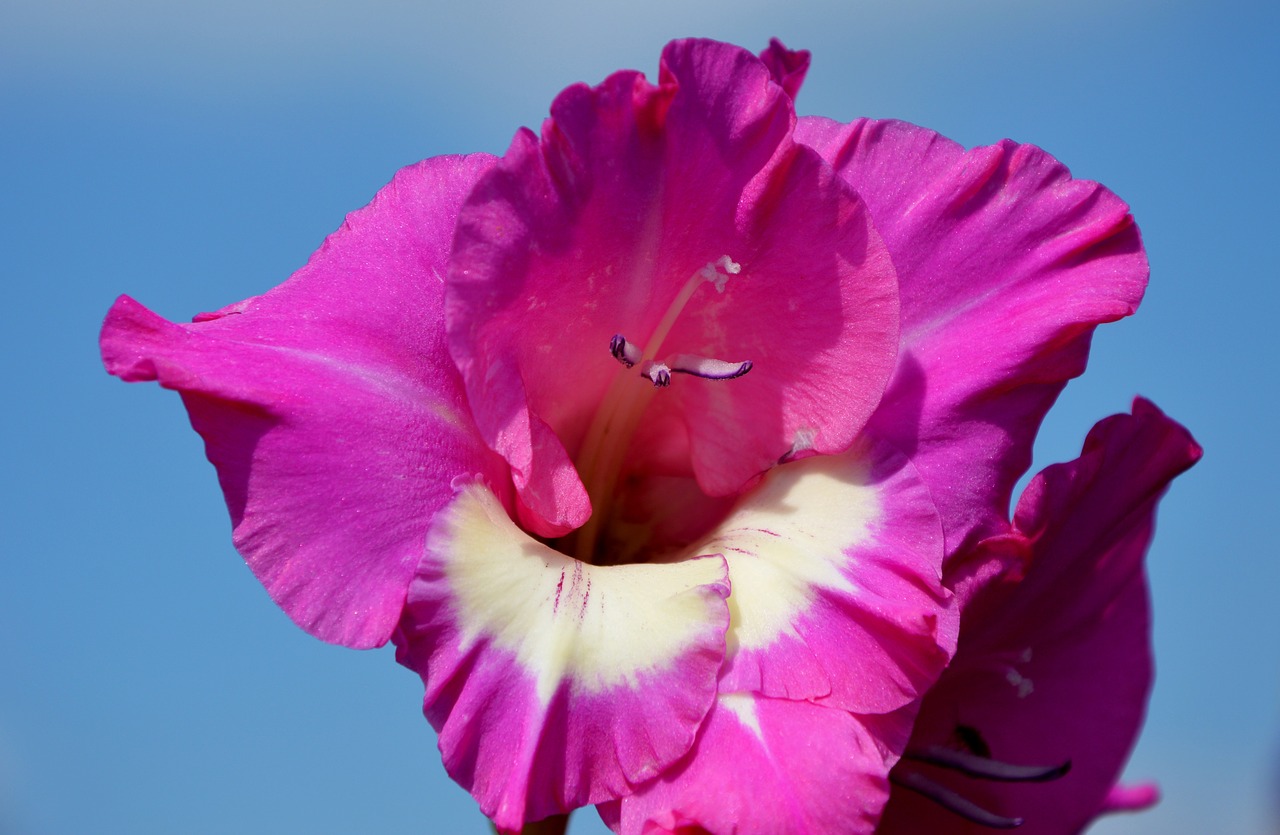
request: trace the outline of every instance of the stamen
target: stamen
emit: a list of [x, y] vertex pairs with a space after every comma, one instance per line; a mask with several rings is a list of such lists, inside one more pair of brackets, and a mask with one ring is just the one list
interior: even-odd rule
[[[602, 524], [611, 516], [611, 500], [629, 444], [639, 427], [653, 390], [635, 386], [618, 375], [607, 389], [584, 437], [575, 462], [591, 503], [592, 511], [586, 523], [573, 535], [572, 550], [575, 557], [585, 562], [592, 561]], [[726, 254], [692, 274], [673, 299], [646, 342], [647, 347], [642, 349], [618, 334], [610, 340], [610, 353], [627, 367], [639, 365], [656, 387], [669, 384], [672, 366], [655, 361], [664, 342], [687, 304], [700, 286], [709, 281], [722, 293], [729, 277], [742, 273], [742, 266]], [[740, 362], [735, 368], [738, 376], [750, 369]]]
[[919, 749], [909, 749], [903, 754], [904, 758], [955, 770], [972, 777], [1005, 782], [1043, 782], [1055, 780], [1065, 775], [1072, 768], [1070, 759], [1059, 765], [1047, 766], [1030, 766], [1010, 764], [973, 753], [940, 746], [930, 746]]
[[728, 280], [731, 275], [738, 275], [741, 271], [741, 265], [731, 260], [728, 255], [723, 255], [717, 261], [709, 263], [698, 271], [697, 276], [713, 284], [719, 293], [723, 293]]
[[650, 379], [655, 387], [663, 388], [669, 386], [671, 382], [671, 368], [665, 364], [656, 362], [647, 362], [643, 368], [642, 374]]
[[613, 357], [630, 369], [642, 360], [643, 350], [634, 344], [629, 342], [620, 334], [615, 334], [612, 338], [610, 344], [610, 351]]
[[752, 361], [732, 362], [686, 354], [681, 354], [669, 359], [668, 364], [671, 371], [687, 374], [710, 380], [725, 380], [738, 378], [749, 372], [753, 366]]
[[1023, 825], [1024, 819], [1017, 817], [1004, 817], [988, 810], [948, 788], [917, 772], [894, 769], [890, 774], [890, 781], [918, 793], [948, 810], [976, 824], [995, 829], [1012, 829]]

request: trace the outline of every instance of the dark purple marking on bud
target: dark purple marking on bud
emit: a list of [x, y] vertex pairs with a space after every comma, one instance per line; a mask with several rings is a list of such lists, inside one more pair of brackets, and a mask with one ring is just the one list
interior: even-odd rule
[[929, 777], [909, 767], [915, 762], [955, 771], [972, 778], [1005, 782], [1044, 782], [1059, 779], [1070, 771], [1071, 761], [1051, 766], [1029, 766], [1007, 763], [993, 759], [985, 741], [976, 729], [964, 725], [955, 727], [957, 736], [968, 750], [935, 745], [908, 749], [890, 775], [891, 782], [918, 793], [957, 815], [980, 825], [996, 829], [1013, 829], [1024, 823], [1022, 818], [1001, 816], [979, 806], [955, 790], [941, 785]]
[[947, 788], [918, 772], [895, 769], [890, 774], [891, 782], [918, 793], [948, 810], [974, 823], [993, 829], [1013, 829], [1021, 826], [1025, 822], [1022, 818], [1002, 816], [985, 809], [951, 789]]
[[610, 342], [610, 352], [614, 358], [629, 368], [635, 366], [642, 357], [643, 351], [635, 345], [627, 341], [623, 335], [615, 333]]
[[921, 749], [909, 749], [903, 754], [903, 758], [954, 770], [972, 777], [1003, 782], [1046, 782], [1056, 780], [1068, 773], [1071, 767], [1070, 761], [1050, 766], [1033, 766], [1010, 764], [973, 753], [940, 746], [929, 746]]

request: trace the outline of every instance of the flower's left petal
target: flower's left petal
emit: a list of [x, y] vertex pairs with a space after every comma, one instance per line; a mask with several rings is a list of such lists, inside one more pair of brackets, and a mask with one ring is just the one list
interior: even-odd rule
[[100, 341], [107, 370], [127, 381], [153, 380], [180, 392], [218, 474], [233, 522], [235, 545], [276, 602], [303, 628], [322, 639], [355, 647], [381, 646], [395, 627], [432, 513], [452, 497], [451, 480], [460, 474], [483, 474], [500, 490], [506, 477], [501, 461], [487, 451], [469, 418], [457, 373], [443, 343], [442, 281], [457, 208], [477, 176], [492, 164], [492, 157], [436, 158], [402, 170], [368, 207], [352, 214], [303, 269], [278, 288], [182, 326], [167, 321], [125, 296], [108, 313]]
[[729, 586], [724, 561], [715, 555], [671, 565], [591, 566], [554, 551], [518, 529], [487, 488], [470, 483], [437, 519], [428, 537], [426, 555], [409, 590], [405, 619], [396, 635], [398, 661], [422, 675], [426, 689], [424, 712], [438, 732], [446, 770], [476, 797], [482, 810], [503, 830], [517, 830], [523, 822], [625, 795], [687, 752], [714, 698], [716, 674], [723, 660]]
[[914, 701], [934, 682], [955, 649], [958, 614], [942, 584], [943, 536], [933, 499], [906, 458], [887, 447], [864, 442], [843, 455], [812, 457], [774, 468], [697, 550], [726, 556], [732, 582], [729, 660], [722, 675], [721, 691], [748, 691], [795, 699], [816, 699], [858, 713], [888, 713]]
[[875, 737], [856, 715], [807, 702], [758, 697], [747, 694], [720, 695], [689, 758], [634, 794], [599, 808], [602, 818], [618, 835], [657, 835], [661, 833], [709, 833], [715, 835], [766, 833], [773, 835], [856, 835], [873, 832], [889, 793], [887, 760]]
[[[1155, 506], [1170, 481], [1200, 458], [1200, 449], [1185, 430], [1144, 400], [1136, 401], [1133, 414], [1110, 417], [1090, 432], [1080, 459], [1048, 468], [1029, 483], [1014, 518], [1030, 557], [1023, 577], [1019, 571], [979, 592], [966, 607], [957, 657], [925, 700], [909, 748], [966, 747], [1007, 763], [1044, 766], [1071, 762], [1071, 771], [1059, 779], [1042, 783], [998, 783], [973, 780], [905, 760], [897, 767], [918, 769], [982, 806], [1003, 816], [1026, 818], [1020, 832], [1046, 835], [1077, 832], [1124, 797], [1111, 792], [1141, 723], [1152, 678], [1150, 610], [1142, 561], [1153, 531]], [[942, 831], [979, 834], [990, 830], [966, 822], [906, 789], [895, 788], [883, 828], [885, 834]], [[978, 547], [974, 560], [987, 550], [1008, 551], [1002, 537]], [[1131, 802], [1155, 799], [1148, 792], [1127, 799]]]

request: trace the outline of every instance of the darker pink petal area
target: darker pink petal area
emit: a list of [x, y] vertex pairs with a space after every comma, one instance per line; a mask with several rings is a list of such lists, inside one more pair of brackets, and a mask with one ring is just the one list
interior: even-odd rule
[[[809, 590], [810, 603], [794, 616], [787, 630], [766, 648], [739, 648], [725, 664], [720, 685], [722, 692], [750, 691], [773, 697], [810, 700], [864, 715], [888, 713], [917, 701], [935, 681], [955, 652], [960, 612], [942, 583], [943, 541], [934, 501], [909, 461], [886, 445], [858, 443], [846, 456], [866, 463], [866, 482], [875, 492], [879, 512], [866, 537], [837, 555], [846, 587], [816, 584]], [[787, 466], [837, 472], [830, 459], [801, 461]], [[787, 467], [779, 467], [768, 478], [783, 476]], [[821, 547], [810, 539], [808, 549]], [[813, 534], [800, 525], [806, 537]]]
[[442, 319], [443, 276], [457, 208], [475, 178], [493, 163], [491, 157], [436, 158], [401, 171], [367, 208], [352, 214], [303, 269], [278, 288], [185, 325], [170, 323], [125, 296], [108, 313], [100, 341], [106, 370], [128, 381], [155, 380], [182, 393], [194, 427], [205, 439], [208, 456], [217, 468], [232, 519], [236, 546], [275, 600], [302, 628], [325, 640], [359, 648], [384, 644], [399, 618], [409, 580], [421, 555], [425, 533], [435, 511], [452, 497], [450, 482], [457, 475], [482, 474], [501, 491], [506, 477], [500, 462], [486, 450], [469, 419], [459, 380], [444, 345]]
[[[1149, 605], [1142, 562], [1153, 530], [1155, 506], [1171, 479], [1194, 464], [1201, 452], [1188, 433], [1145, 400], [1137, 400], [1132, 414], [1108, 418], [1092, 430], [1079, 460], [1049, 467], [1032, 481], [1018, 505], [1016, 535], [1026, 539], [1029, 561], [1023, 578], [1017, 570], [978, 593], [964, 613], [958, 656], [925, 701], [909, 747], [940, 746], [971, 749], [979, 738], [997, 761], [1029, 765], [1073, 764], [1068, 775], [1051, 782], [1002, 784], [973, 780], [906, 760], [898, 766], [922, 772], [996, 813], [1027, 819], [1019, 833], [1076, 833], [1110, 806], [1114, 783], [1141, 725], [1152, 677]], [[885, 834], [936, 831], [984, 833], [990, 830], [966, 822], [906, 789], [895, 789], [882, 829]], [[1007, 561], [1007, 543], [993, 542], [997, 561]], [[988, 545], [984, 542], [969, 559], [982, 560]]]
[[806, 702], [763, 698], [737, 694], [721, 698], [709, 716], [692, 756], [631, 796], [599, 807], [602, 819], [619, 835], [655, 835], [659, 833], [709, 833], [715, 835], [766, 833], [773, 835], [865, 835], [873, 831], [889, 792], [886, 758], [870, 731], [852, 714]]
[[811, 53], [807, 50], [791, 50], [785, 47], [779, 39], [773, 38], [768, 46], [759, 56], [763, 63], [767, 66], [774, 81], [782, 87], [791, 98], [795, 99], [811, 64]]
[[[790, 98], [758, 58], [733, 46], [686, 40], [666, 48], [658, 86], [634, 72], [617, 73], [598, 87], [572, 86], [558, 97], [540, 137], [520, 132], [505, 158], [480, 181], [461, 214], [447, 291], [449, 344], [463, 375], [482, 434], [511, 465], [528, 529], [549, 537], [581, 524], [590, 512], [586, 492], [574, 476], [595, 453], [588, 443], [594, 423], [612, 413], [609, 403], [635, 401], [617, 411], [638, 423], [625, 469], [651, 474], [658, 458], [664, 475], [693, 475], [711, 496], [734, 493], [806, 438], [819, 453], [846, 449], [873, 409], [891, 372], [897, 341], [897, 294], [892, 265], [859, 200], [814, 153], [789, 141], [794, 117]], [[681, 375], [661, 392], [609, 354], [616, 333], [662, 360], [683, 355], [755, 364], [745, 377], [715, 381]], [[688, 450], [679, 461], [662, 457], [670, 449]], [[723, 291], [698, 274], [721, 275]], [[694, 289], [682, 308], [675, 300], [690, 286]]]
[[895, 376], [869, 429], [901, 447], [912, 459], [938, 497], [951, 550], [1002, 530], [1011, 489], [1030, 463], [1032, 443], [1041, 419], [1067, 380], [1083, 372], [1093, 327], [1132, 314], [1142, 297], [1149, 269], [1138, 232], [1125, 204], [1100, 184], [1072, 179], [1067, 169], [1039, 148], [1007, 142], [968, 151], [933, 132], [900, 122], [860, 120], [848, 125], [807, 117], [797, 126], [797, 140], [815, 147], [861, 195], [894, 260], [901, 288], [902, 348]]

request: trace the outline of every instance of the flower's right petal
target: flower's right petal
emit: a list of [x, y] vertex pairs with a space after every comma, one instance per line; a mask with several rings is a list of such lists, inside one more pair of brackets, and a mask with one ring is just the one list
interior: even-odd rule
[[491, 493], [479, 484], [466, 484], [436, 520], [427, 539], [426, 555], [409, 590], [404, 620], [395, 637], [398, 661], [422, 675], [426, 689], [423, 711], [439, 733], [444, 765], [452, 777], [475, 796], [483, 812], [503, 831], [518, 830], [523, 823], [627, 794], [688, 752], [715, 697], [717, 673], [723, 661], [729, 587], [725, 561], [716, 555], [669, 565], [592, 566], [556, 552], [517, 528]]
[[[1029, 556], [1024, 575], [1019, 567], [977, 593], [964, 610], [960, 646], [953, 662], [924, 701], [909, 748], [964, 747], [1011, 764], [1050, 766], [1070, 761], [1071, 771], [1059, 779], [1041, 783], [999, 783], [967, 779], [955, 773], [930, 773], [931, 777], [999, 815], [1026, 818], [1019, 832], [1046, 835], [1080, 832], [1099, 813], [1155, 800], [1152, 791], [1112, 792], [1142, 720], [1152, 678], [1149, 605], [1143, 559], [1153, 531], [1156, 504], [1172, 479], [1199, 460], [1200, 448], [1186, 431], [1145, 400], [1137, 400], [1132, 415], [1117, 415], [1100, 422], [1090, 433], [1078, 460], [1050, 467], [1033, 479], [1019, 502], [1014, 524]], [[990, 830], [965, 821], [908, 790], [895, 788], [886, 814], [884, 834], [942, 831], [979, 835]], [[1008, 543], [1002, 538], [983, 542], [967, 560], [985, 558], [987, 550], [1006, 551]], [[905, 758], [898, 768], [925, 768]]]
[[652, 835], [681, 833], [799, 835], [866, 835], [873, 832], [889, 793], [888, 764], [874, 734], [852, 713], [807, 702], [759, 697], [746, 694], [720, 695], [689, 758], [631, 796], [600, 807], [601, 818], [619, 835]]
[[277, 288], [185, 325], [169, 322], [126, 296], [117, 301], [104, 322], [100, 345], [107, 370], [129, 382], [151, 380], [180, 392], [216, 468], [232, 519], [235, 545], [273, 598], [302, 628], [322, 639], [355, 647], [383, 645], [399, 620], [406, 588], [422, 553], [422, 543], [433, 513], [452, 498], [451, 480], [459, 475], [483, 474], [498, 490], [508, 481], [504, 465], [484, 445], [471, 422], [458, 377], [444, 343], [442, 312], [443, 276], [459, 204], [493, 157], [435, 158], [402, 170], [368, 207], [350, 215], [303, 269]]
[[725, 555], [733, 588], [730, 605], [729, 659], [721, 676], [721, 692], [747, 691], [794, 699], [821, 699], [827, 704], [861, 714], [887, 714], [915, 701], [934, 683], [955, 649], [959, 615], [942, 583], [943, 535], [934, 501], [907, 459], [885, 445], [861, 442], [842, 456], [815, 456], [774, 468], [695, 551]]
[[911, 458], [935, 493], [947, 533], [949, 554], [980, 538], [1004, 531], [1011, 490], [1029, 465], [1036, 428], [1068, 379], [1084, 371], [1093, 327], [1134, 313], [1144, 292], [1149, 271], [1140, 236], [1125, 203], [1097, 183], [1072, 179], [1066, 168], [1040, 149], [1007, 141], [969, 151], [934, 132], [900, 122], [859, 120], [847, 126], [812, 116], [799, 121], [796, 139], [817, 149], [860, 194], [891, 253], [900, 281], [902, 342], [896, 373], [868, 430], [893, 442]]

